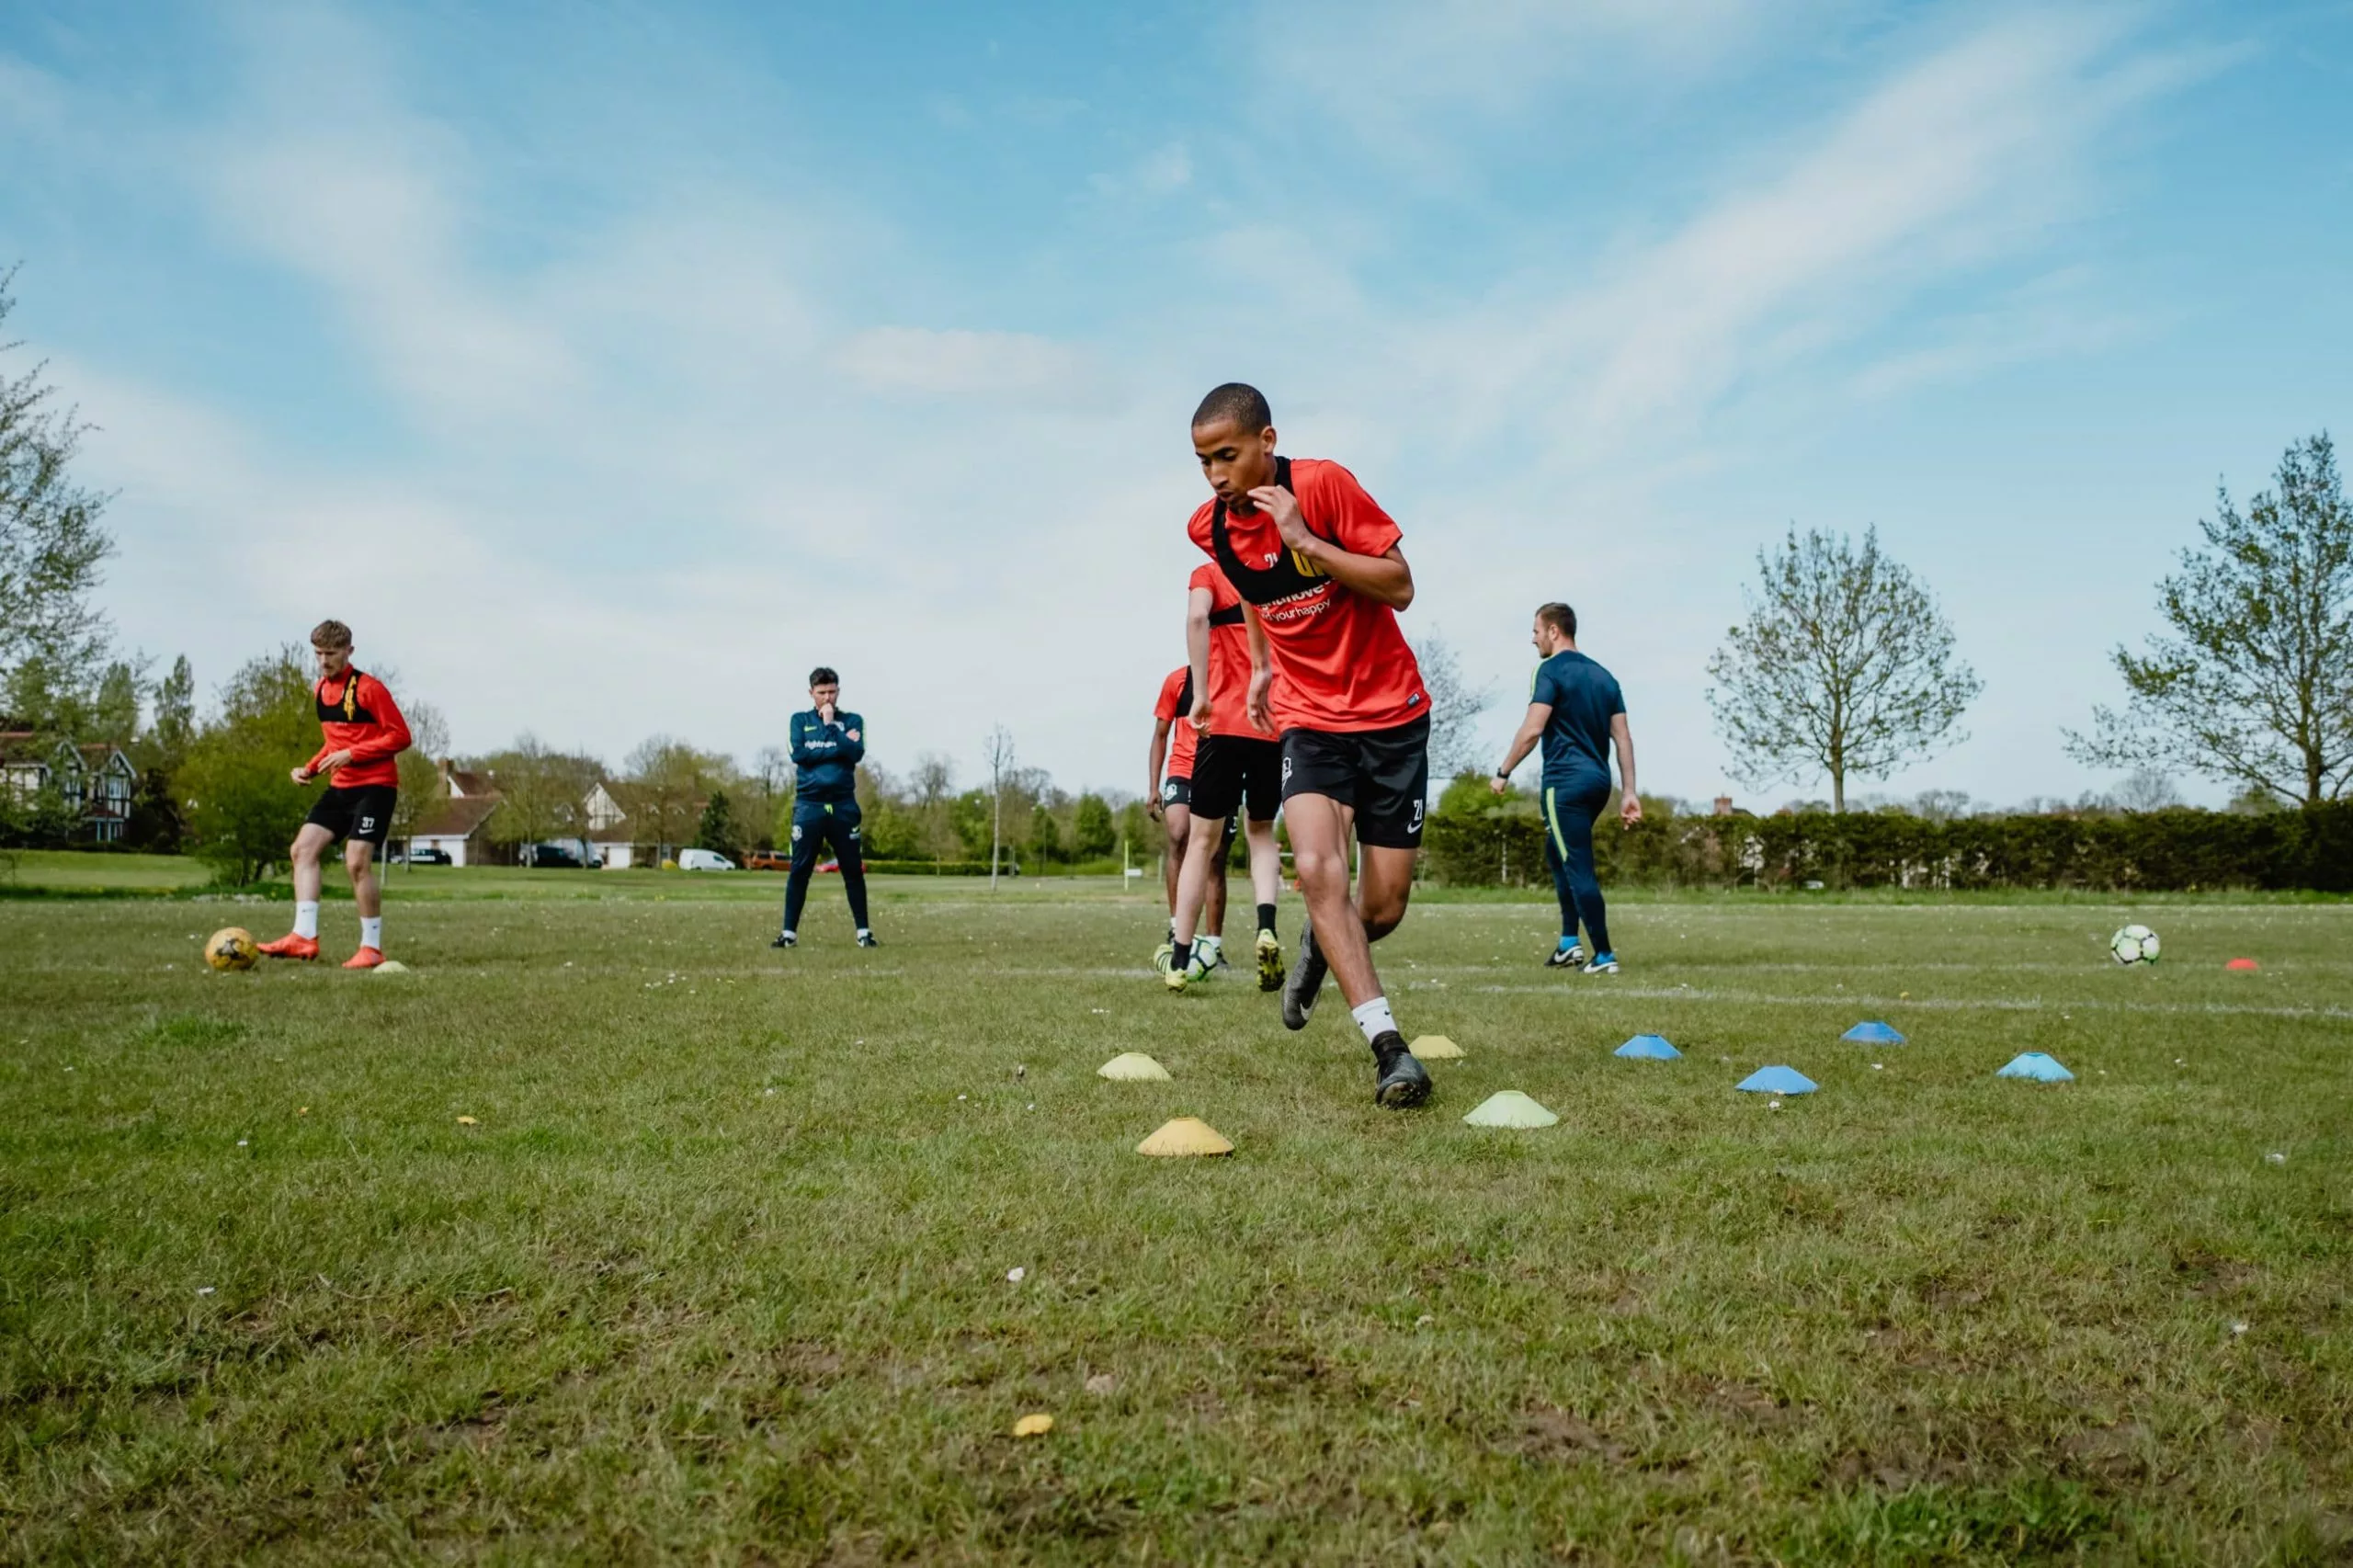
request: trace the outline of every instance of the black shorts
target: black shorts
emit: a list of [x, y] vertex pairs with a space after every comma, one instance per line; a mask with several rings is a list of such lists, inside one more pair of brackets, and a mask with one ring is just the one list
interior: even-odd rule
[[398, 790], [392, 785], [372, 785], [349, 788], [327, 787], [309, 812], [305, 822], [327, 829], [336, 841], [354, 840], [372, 844], [381, 857], [389, 836]]
[[1195, 756], [1191, 785], [1191, 804], [1196, 816], [1230, 817], [1246, 803], [1251, 821], [1270, 822], [1277, 814], [1282, 794], [1282, 745], [1276, 739], [1213, 734], [1201, 738]]
[[1165, 807], [1184, 806], [1189, 809], [1191, 801], [1191, 780], [1189, 776], [1170, 775], [1162, 781], [1159, 802]]
[[1369, 847], [1418, 848], [1422, 836], [1428, 783], [1428, 719], [1424, 717], [1388, 730], [1340, 733], [1302, 729], [1287, 732], [1281, 740], [1283, 798], [1305, 794], [1321, 795], [1354, 809], [1357, 839]]

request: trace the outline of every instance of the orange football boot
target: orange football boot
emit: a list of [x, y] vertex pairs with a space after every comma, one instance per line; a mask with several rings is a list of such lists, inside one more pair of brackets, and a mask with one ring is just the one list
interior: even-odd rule
[[347, 970], [367, 970], [374, 968], [385, 962], [385, 956], [377, 947], [362, 946], [341, 967]]
[[257, 945], [257, 949], [261, 954], [275, 958], [284, 958], [308, 960], [316, 959], [320, 949], [316, 939], [291, 933], [274, 941]]

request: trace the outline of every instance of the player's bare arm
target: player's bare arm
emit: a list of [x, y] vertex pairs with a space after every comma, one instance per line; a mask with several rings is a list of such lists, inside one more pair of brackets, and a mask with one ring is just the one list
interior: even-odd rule
[[1631, 828], [1643, 820], [1643, 810], [1637, 795], [1634, 756], [1630, 725], [1626, 715], [1621, 712], [1611, 717], [1610, 729], [1620, 773], [1622, 791], [1620, 815], [1624, 827]]
[[1171, 723], [1168, 720], [1155, 719], [1153, 737], [1148, 749], [1148, 767], [1147, 788], [1143, 796], [1147, 813], [1151, 820], [1157, 822], [1163, 819], [1163, 811], [1160, 800], [1160, 783], [1167, 753]]
[[1267, 703], [1273, 678], [1270, 648], [1256, 608], [1245, 602], [1244, 608], [1252, 669], [1245, 705], [1245, 715], [1254, 727], [1270, 735], [1276, 733]]
[[1187, 643], [1194, 702], [1189, 720], [1199, 735], [1209, 734], [1214, 712], [1209, 674], [1211, 649], [1211, 618], [1213, 608], [1213, 595], [1205, 587], [1189, 588], [1187, 624]]
[[1490, 780], [1493, 792], [1500, 796], [1508, 790], [1510, 775], [1539, 742], [1551, 718], [1552, 704], [1531, 701], [1521, 725], [1514, 736], [1503, 763]]
[[1411, 606], [1415, 590], [1410, 568], [1397, 545], [1377, 557], [1354, 553], [1313, 533], [1308, 527], [1293, 494], [1274, 484], [1253, 488], [1248, 494], [1256, 506], [1267, 512], [1277, 527], [1284, 544], [1340, 585], [1401, 611]]

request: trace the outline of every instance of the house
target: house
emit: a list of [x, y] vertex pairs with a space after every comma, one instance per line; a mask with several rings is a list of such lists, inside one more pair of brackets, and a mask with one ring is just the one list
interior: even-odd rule
[[413, 857], [420, 850], [438, 850], [449, 856], [449, 863], [458, 867], [491, 858], [483, 828], [502, 803], [495, 791], [489, 795], [454, 796], [429, 805], [411, 829], [408, 839], [408, 853]]
[[413, 857], [418, 850], [438, 850], [448, 855], [452, 865], [478, 864], [494, 858], [483, 828], [501, 804], [501, 796], [488, 774], [458, 768], [448, 757], [438, 763], [445, 797], [426, 806], [408, 835], [407, 852]]
[[130, 820], [138, 772], [119, 746], [108, 743], [76, 744], [60, 741], [44, 752], [31, 732], [0, 732], [0, 781], [18, 801], [28, 801], [49, 788], [80, 806], [78, 836], [97, 843], [119, 842]]
[[[627, 782], [608, 780], [597, 783], [584, 803], [587, 842], [596, 848], [604, 869], [654, 868], [675, 857], [681, 844], [675, 839], [664, 839], [647, 824], [660, 812], [651, 809], [645, 787]], [[698, 821], [706, 801], [695, 799], [675, 815], [689, 815]]]

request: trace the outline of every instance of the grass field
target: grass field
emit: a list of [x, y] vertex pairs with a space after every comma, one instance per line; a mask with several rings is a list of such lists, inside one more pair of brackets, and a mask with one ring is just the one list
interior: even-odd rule
[[[903, 880], [879, 887], [880, 952], [856, 952], [829, 881], [794, 954], [767, 949], [780, 879], [424, 871], [395, 884], [389, 937], [405, 978], [282, 965], [236, 977], [204, 971], [198, 938], [231, 920], [275, 936], [285, 908], [185, 898], [0, 901], [0, 1553], [13, 1561], [690, 1560], [769, 1562], [2331, 1562], [2353, 1551], [2352, 905], [2177, 900], [2159, 909], [2166, 962], [2121, 972], [2101, 943], [2135, 908], [2082, 901], [1620, 900], [1615, 982], [1546, 973], [1547, 907], [1429, 898], [1380, 952], [1404, 1026], [1462, 1044], [1426, 1112], [1376, 1112], [1370, 1061], [1336, 998], [1296, 1037], [1245, 982], [1169, 999], [1144, 967], [1160, 923], [1147, 899], [1098, 888]], [[1189, 1112], [1233, 1139], [1230, 1161], [1153, 1162], [1131, 1152], [1165, 1118]], [[1478, 1132], [1460, 1116], [1506, 1086], [1562, 1113], [1549, 1131]], [[1731, 1085], [1762, 1062], [1797, 1065], [1822, 1091], [1772, 1106]], [[2048, 1088], [1991, 1076], [2021, 1050], [2057, 1055], [2079, 1081]], [[1173, 1084], [1108, 1085], [1092, 1069], [1129, 1049], [1156, 1054]], [[1687, 1059], [1635, 1064], [1608, 1052], [1634, 1031], [1665, 1033]], [[1893, 1021], [1911, 1044], [1859, 1048], [1837, 1035], [1864, 1017]], [[331, 954], [355, 934], [346, 903], [325, 912]], [[1008, 1435], [1029, 1412], [1055, 1416], [1047, 1437]]]

